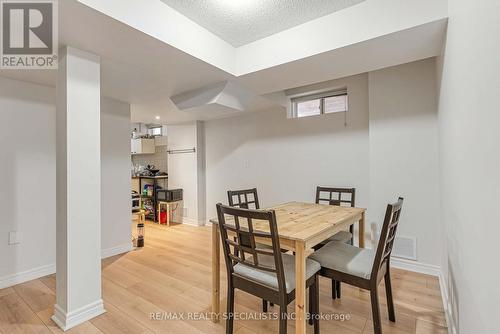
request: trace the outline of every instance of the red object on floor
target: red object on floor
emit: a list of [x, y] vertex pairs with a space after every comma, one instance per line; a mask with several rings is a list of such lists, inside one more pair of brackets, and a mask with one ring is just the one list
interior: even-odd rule
[[166, 211], [161, 211], [160, 214], [159, 220], [160, 224], [167, 224], [168, 217]]

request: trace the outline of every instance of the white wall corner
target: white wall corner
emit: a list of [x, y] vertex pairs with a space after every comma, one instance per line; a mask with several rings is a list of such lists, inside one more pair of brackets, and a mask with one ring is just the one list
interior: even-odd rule
[[68, 313], [64, 310], [58, 305], [54, 305], [54, 316], [53, 314], [52, 319], [64, 332], [84, 322], [100, 315], [106, 312], [104, 308], [103, 301], [104, 300], [100, 299], [99, 300], [84, 306], [78, 309]]

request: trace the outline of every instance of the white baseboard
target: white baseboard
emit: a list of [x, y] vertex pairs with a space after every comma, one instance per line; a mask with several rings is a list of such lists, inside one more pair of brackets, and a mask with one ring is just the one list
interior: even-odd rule
[[405, 259], [393, 257], [392, 256], [390, 262], [392, 267], [410, 271], [430, 275], [438, 277], [441, 276], [441, 270], [440, 266], [433, 265]]
[[102, 314], [106, 312], [104, 308], [103, 302], [102, 298], [98, 300], [68, 313], [58, 305], [55, 305], [54, 310], [54, 316], [53, 314], [52, 319], [64, 332], [84, 322]]
[[190, 225], [195, 226], [203, 226], [205, 225], [205, 221], [199, 221], [195, 219], [187, 217], [182, 217], [182, 224]]
[[[56, 264], [50, 264], [46, 265], [10, 275], [5, 276], [0, 278], [0, 289], [2, 289], [19, 284], [52, 274], [56, 273]], [[101, 256], [103, 259], [109, 257], [128, 252], [128, 251], [132, 250], [132, 243], [128, 243], [109, 248], [101, 250]]]
[[104, 259], [113, 256], [125, 253], [131, 251], [133, 248], [132, 242], [128, 243], [105, 249], [102, 249], [101, 254], [101, 258]]
[[454, 319], [452, 312], [452, 308], [449, 299], [448, 294], [448, 290], [446, 280], [442, 272], [441, 272], [439, 276], [440, 289], [442, 298], [443, 305], [445, 313], [446, 320], [448, 328], [448, 334], [457, 334], [456, 324], [455, 324], [453, 319]]
[[49, 264], [29, 270], [10, 275], [2, 277], [0, 277], [0, 290], [8, 287], [26, 282], [32, 280], [55, 273], [56, 268], [55, 264]]

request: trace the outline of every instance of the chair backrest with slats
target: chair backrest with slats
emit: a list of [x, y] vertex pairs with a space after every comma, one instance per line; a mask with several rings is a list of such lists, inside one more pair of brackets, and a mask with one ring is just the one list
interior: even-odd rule
[[355, 188], [340, 188], [322, 187], [318, 186], [316, 192], [316, 204], [322, 204], [341, 205], [345, 204], [351, 207], [355, 207]]
[[392, 252], [396, 236], [397, 229], [404, 199], [400, 196], [396, 203], [387, 205], [386, 213], [376, 252], [373, 266], [372, 271], [372, 277], [377, 277], [377, 274], [380, 268], [385, 265], [390, 261], [390, 257]]
[[[259, 202], [256, 187], [251, 189], [235, 190], [228, 190], [227, 192], [228, 196], [228, 200], [229, 206], [247, 209], [260, 209], [260, 205]], [[249, 246], [249, 239], [246, 237], [242, 237], [242, 244]]]
[[258, 197], [256, 187], [251, 189], [237, 190], [231, 191], [233, 190], [228, 190], [227, 195], [228, 193], [228, 200], [229, 206], [234, 207], [249, 209], [260, 209]]
[[[239, 264], [263, 271], [274, 273], [277, 277], [278, 287], [281, 291], [285, 291], [285, 278], [281, 254], [276, 220], [276, 216], [274, 210], [267, 211], [259, 210], [252, 210], [226, 206], [219, 203], [217, 206], [218, 222], [222, 241], [225, 260], [228, 272], [228, 276], [234, 274], [234, 266]], [[254, 220], [265, 221], [269, 223], [269, 232], [263, 232], [254, 230]], [[272, 250], [259, 248], [255, 238], [265, 239], [269, 239], [272, 245]], [[268, 256], [274, 259], [274, 261], [267, 261], [264, 265], [259, 258]], [[229, 234], [237, 236], [234, 240]], [[248, 244], [243, 240], [250, 240]], [[270, 262], [275, 264], [272, 266], [269, 265]]]

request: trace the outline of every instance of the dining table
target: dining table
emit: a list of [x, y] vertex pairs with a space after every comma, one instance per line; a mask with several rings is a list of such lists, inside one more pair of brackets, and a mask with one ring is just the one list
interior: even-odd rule
[[[350, 225], [358, 223], [358, 246], [364, 249], [365, 217], [365, 209], [361, 208], [299, 202], [289, 202], [266, 208], [266, 210], [274, 210], [276, 214], [279, 239], [281, 249], [294, 252], [295, 256], [295, 274], [296, 278], [295, 297], [295, 329], [297, 334], [306, 334], [306, 258], [310, 249], [326, 240], [340, 231], [348, 229]], [[212, 229], [212, 322], [220, 322], [220, 251], [221, 239], [217, 219], [211, 219]], [[254, 223], [254, 230], [261, 232], [269, 232], [269, 224], [263, 224]], [[270, 239], [265, 238], [257, 241], [269, 244]]]

